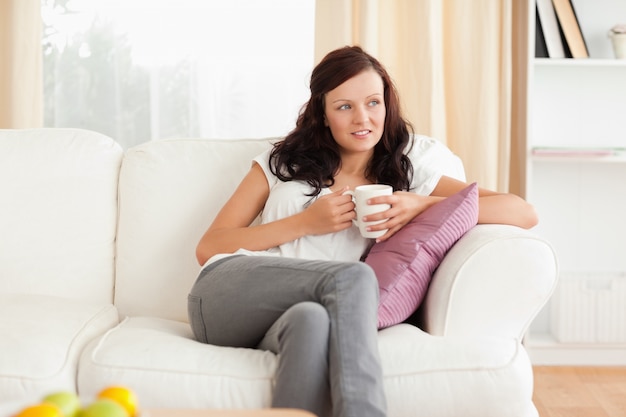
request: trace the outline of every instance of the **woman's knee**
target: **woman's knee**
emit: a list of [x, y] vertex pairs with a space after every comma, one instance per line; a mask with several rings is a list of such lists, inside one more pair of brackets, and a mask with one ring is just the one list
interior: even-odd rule
[[310, 332], [316, 329], [323, 332], [328, 330], [330, 319], [326, 308], [319, 303], [306, 301], [298, 303], [289, 308], [284, 314], [286, 322], [295, 328], [306, 329]]
[[337, 279], [347, 279], [350, 283], [368, 290], [373, 290], [378, 291], [378, 282], [374, 270], [368, 265], [362, 262], [352, 262], [344, 264], [343, 268], [341, 268], [337, 275]]
[[328, 340], [330, 329], [330, 318], [327, 311], [321, 304], [306, 301], [298, 303], [288, 308], [278, 319], [265, 335], [259, 346], [261, 349], [268, 350], [278, 353], [308, 351], [318, 351], [324, 354], [325, 348], [328, 344]]

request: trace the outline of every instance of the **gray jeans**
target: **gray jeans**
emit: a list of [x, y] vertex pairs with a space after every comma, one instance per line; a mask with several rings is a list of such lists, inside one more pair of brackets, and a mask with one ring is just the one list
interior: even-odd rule
[[336, 417], [382, 417], [387, 413], [377, 341], [377, 320], [378, 286], [376, 278], [370, 267], [360, 262], [315, 261], [263, 256], [234, 256], [214, 262], [202, 271], [191, 291], [188, 300], [189, 318], [195, 336], [199, 341], [216, 345], [265, 349], [279, 354], [273, 397], [272, 406], [298, 408], [308, 410], [321, 417], [332, 415]]

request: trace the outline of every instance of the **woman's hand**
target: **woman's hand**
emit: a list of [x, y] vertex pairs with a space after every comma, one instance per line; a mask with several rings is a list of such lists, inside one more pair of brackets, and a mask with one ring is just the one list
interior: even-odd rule
[[319, 235], [337, 232], [348, 228], [352, 226], [352, 221], [356, 216], [351, 194], [343, 195], [348, 190], [348, 186], [342, 189], [322, 196], [318, 198], [306, 209], [300, 213], [301, 219], [306, 230], [306, 234]]
[[369, 226], [368, 230], [374, 231], [388, 229], [386, 233], [377, 239], [377, 241], [383, 241], [388, 239], [420, 213], [437, 202], [442, 200], [442, 197], [424, 196], [409, 192], [397, 191], [389, 196], [382, 196], [374, 197], [368, 200], [368, 204], [389, 204], [390, 208], [382, 212], [365, 216], [362, 220], [367, 222], [388, 219], [387, 221], [377, 224]]

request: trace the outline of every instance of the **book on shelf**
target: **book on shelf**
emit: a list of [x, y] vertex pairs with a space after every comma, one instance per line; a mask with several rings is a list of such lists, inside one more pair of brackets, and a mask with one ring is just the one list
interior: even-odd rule
[[573, 58], [588, 58], [589, 54], [585, 40], [571, 0], [551, 0], [558, 20], [559, 25], [564, 35], [566, 41], [566, 45]]
[[535, 37], [535, 58], [548, 58], [549, 56], [545, 39], [539, 18], [538, 11], [536, 14]]
[[532, 155], [539, 156], [585, 157], [615, 156], [619, 155], [623, 155], [626, 150], [626, 148], [614, 147], [549, 147], [533, 147], [531, 151]]
[[[544, 56], [536, 55], [538, 57], [565, 58], [565, 51], [563, 45], [563, 41], [552, 0], [536, 0], [536, 10], [537, 20], [536, 41], [542, 42], [538, 38], [542, 38], [545, 43], [545, 47], [547, 50], [547, 55]], [[537, 52], [541, 53], [541, 50]]]

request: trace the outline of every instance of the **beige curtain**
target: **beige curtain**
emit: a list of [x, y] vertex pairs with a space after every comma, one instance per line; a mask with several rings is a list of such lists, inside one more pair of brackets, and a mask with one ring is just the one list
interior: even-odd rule
[[481, 186], [501, 191], [511, 191], [523, 195], [524, 163], [519, 160], [512, 162], [512, 158], [524, 158], [524, 125], [514, 121], [513, 112], [523, 111], [525, 106], [514, 100], [513, 93], [520, 92], [512, 76], [523, 76], [526, 72], [514, 71], [513, 65], [525, 68], [525, 53], [514, 57], [514, 42], [525, 42], [526, 14], [520, 14], [529, 2], [508, 0], [316, 0], [316, 63], [331, 49], [350, 44], [358, 44], [380, 60], [387, 68], [394, 79], [401, 95], [406, 116], [414, 125], [417, 132], [435, 137], [444, 142], [463, 159], [469, 181], [477, 181]]
[[43, 123], [42, 50], [41, 45], [41, 5], [40, 0], [0, 0], [0, 128], [28, 128], [41, 127]]

